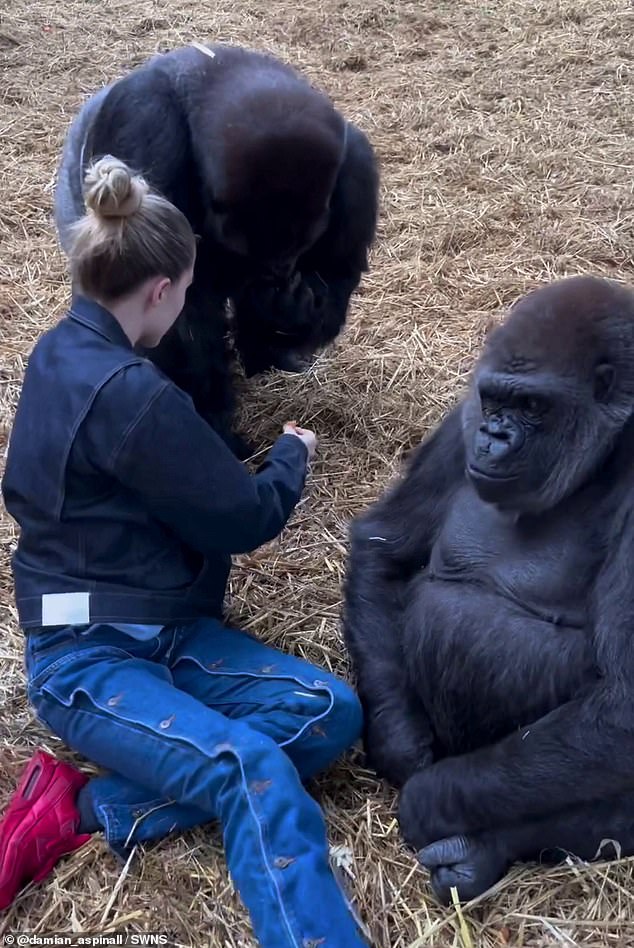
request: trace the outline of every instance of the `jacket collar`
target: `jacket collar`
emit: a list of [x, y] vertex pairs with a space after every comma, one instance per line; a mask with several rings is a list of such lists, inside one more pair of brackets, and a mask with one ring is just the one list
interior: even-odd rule
[[114, 344], [123, 346], [133, 350], [133, 346], [119, 323], [112, 313], [95, 301], [80, 295], [75, 295], [72, 300], [68, 313], [68, 317], [97, 333], [107, 340]]

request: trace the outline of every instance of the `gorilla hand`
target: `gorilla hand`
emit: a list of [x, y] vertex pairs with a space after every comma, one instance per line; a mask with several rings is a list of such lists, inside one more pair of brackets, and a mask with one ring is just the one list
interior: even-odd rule
[[404, 786], [399, 799], [399, 823], [404, 840], [416, 851], [419, 862], [431, 871], [431, 885], [436, 896], [444, 905], [451, 902], [451, 888], [455, 887], [461, 900], [470, 900], [484, 892], [505, 874], [512, 860], [510, 838], [506, 839], [504, 833], [495, 831], [477, 832], [467, 816], [471, 811], [464, 793], [464, 785], [458, 782], [461, 758], [448, 758], [423, 771], [416, 772]]
[[447, 766], [451, 758], [437, 763], [427, 769], [419, 770], [408, 779], [400, 794], [398, 818], [402, 835], [407, 844], [417, 851], [438, 840], [469, 833], [477, 827], [469, 825], [466, 815], [469, 811], [468, 805], [458, 787], [456, 781], [451, 779], [451, 768]]
[[439, 901], [445, 905], [451, 904], [451, 888], [455, 886], [460, 901], [468, 901], [480, 895], [496, 883], [507, 871], [511, 861], [499, 836], [493, 832], [479, 835], [469, 836], [461, 835], [439, 840], [427, 846], [416, 855], [421, 865], [430, 871], [432, 890]]
[[416, 772], [432, 764], [431, 737], [427, 722], [410, 714], [399, 713], [397, 709], [375, 708], [366, 710], [364, 744], [368, 764], [381, 777], [397, 788], [403, 787]]
[[314, 274], [305, 276], [297, 272], [287, 281], [258, 280], [251, 283], [235, 300], [237, 320], [237, 344], [248, 377], [271, 368], [292, 372], [302, 372], [308, 367], [320, 345], [327, 287]]

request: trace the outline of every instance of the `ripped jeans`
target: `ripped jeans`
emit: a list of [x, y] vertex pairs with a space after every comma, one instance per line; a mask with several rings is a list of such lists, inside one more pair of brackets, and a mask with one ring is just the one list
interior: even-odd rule
[[246, 633], [227, 628], [214, 619], [204, 619], [185, 626], [169, 627], [144, 642], [108, 626], [37, 630], [27, 635], [26, 662], [29, 698], [39, 719], [76, 751], [109, 772], [90, 781], [93, 806], [110, 846], [120, 853], [134, 843], [152, 840], [216, 819], [221, 823], [229, 872], [250, 914], [256, 937], [263, 948], [360, 948], [365, 945], [344, 895], [330, 869], [326, 832], [321, 810], [301, 783], [326, 767], [361, 736], [361, 707], [351, 688], [327, 672], [264, 645]]

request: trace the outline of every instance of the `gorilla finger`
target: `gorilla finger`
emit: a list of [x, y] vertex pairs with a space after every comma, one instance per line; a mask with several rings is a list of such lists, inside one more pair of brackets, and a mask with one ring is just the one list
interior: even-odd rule
[[452, 888], [456, 889], [460, 901], [469, 901], [480, 896], [494, 886], [503, 876], [506, 868], [505, 864], [494, 859], [481, 861], [477, 859], [467, 861], [450, 866], [442, 866], [432, 870], [430, 881], [435, 895], [443, 904], [450, 904], [452, 900], [451, 893]]
[[472, 847], [465, 836], [459, 835], [435, 842], [425, 847], [417, 853], [417, 859], [425, 868], [430, 869], [440, 866], [446, 866], [461, 862], [469, 856]]
[[433, 892], [439, 903], [445, 906], [451, 905], [453, 900], [451, 890], [452, 888], [456, 888], [458, 893], [458, 897], [461, 898], [461, 888], [460, 884], [462, 881], [454, 869], [447, 867], [440, 867], [431, 872], [430, 877], [430, 884]]
[[453, 902], [451, 889], [455, 887], [460, 902], [468, 901], [478, 896], [489, 887], [480, 880], [474, 867], [468, 864], [457, 867], [441, 867], [433, 871], [430, 878], [432, 890], [440, 903], [444, 905], [449, 905]]

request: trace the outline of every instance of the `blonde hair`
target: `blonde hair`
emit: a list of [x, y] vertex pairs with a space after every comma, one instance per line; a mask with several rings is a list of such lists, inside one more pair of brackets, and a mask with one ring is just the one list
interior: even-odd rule
[[69, 254], [72, 282], [87, 296], [106, 301], [114, 301], [132, 292], [150, 277], [163, 276], [176, 282], [194, 262], [196, 246], [195, 236], [185, 215], [166, 199], [153, 191], [142, 177], [132, 172], [122, 161], [107, 155], [91, 165], [85, 176], [84, 197], [87, 213], [72, 226]]

